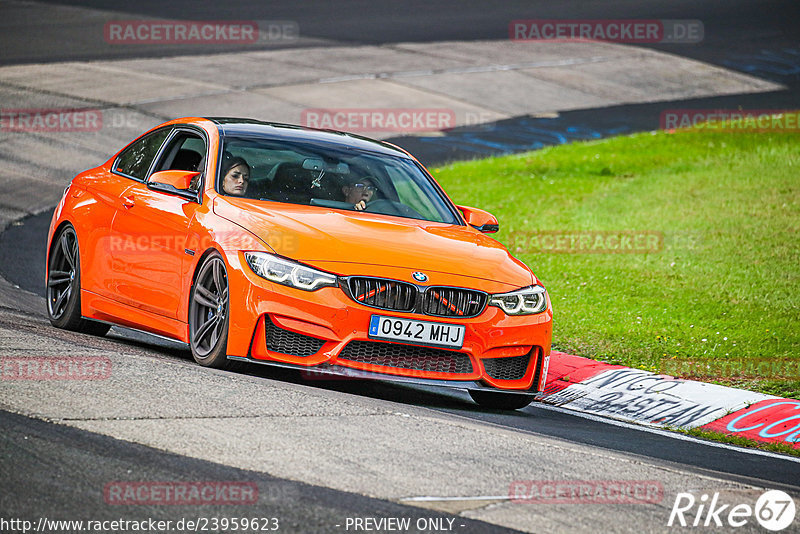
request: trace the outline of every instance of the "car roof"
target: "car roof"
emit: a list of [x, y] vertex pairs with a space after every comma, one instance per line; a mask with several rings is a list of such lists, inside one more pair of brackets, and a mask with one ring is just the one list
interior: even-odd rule
[[269, 122], [240, 118], [214, 117], [204, 117], [218, 126], [221, 136], [262, 136], [274, 139], [281, 139], [329, 146], [339, 148], [351, 148], [376, 153], [412, 159], [405, 151], [393, 145], [380, 141], [341, 131], [316, 129], [295, 125]]

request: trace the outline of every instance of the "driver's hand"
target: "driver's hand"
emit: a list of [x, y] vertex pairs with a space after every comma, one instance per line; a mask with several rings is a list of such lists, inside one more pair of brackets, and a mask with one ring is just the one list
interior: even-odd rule
[[363, 200], [360, 201], [354, 205], [354, 209], [358, 211], [364, 210], [366, 207], [366, 202]]

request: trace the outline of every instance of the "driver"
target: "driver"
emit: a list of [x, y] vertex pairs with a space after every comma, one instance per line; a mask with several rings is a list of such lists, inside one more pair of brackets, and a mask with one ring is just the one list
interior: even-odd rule
[[353, 204], [355, 210], [364, 210], [367, 204], [373, 197], [377, 190], [374, 179], [368, 176], [358, 179], [351, 179], [342, 187], [342, 191], [345, 197], [345, 202]]

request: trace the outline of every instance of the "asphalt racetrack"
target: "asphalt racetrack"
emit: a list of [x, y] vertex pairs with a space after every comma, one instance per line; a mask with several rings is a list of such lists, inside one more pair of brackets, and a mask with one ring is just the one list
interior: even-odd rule
[[[174, 521], [191, 517], [278, 517], [282, 532], [353, 532], [353, 518], [409, 518], [419, 531], [523, 532], [664, 532], [678, 492], [719, 492], [726, 503], [753, 502], [766, 489], [780, 489], [800, 496], [800, 463], [794, 458], [731, 447], [535, 404], [511, 414], [479, 408], [461, 391], [373, 382], [310, 380], [292, 371], [253, 366], [234, 374], [198, 368], [186, 347], [118, 327], [102, 339], [60, 331], [49, 326], [43, 306], [44, 246], [53, 203], [29, 211], [0, 199], [0, 274], [11, 285], [0, 290], [0, 355], [105, 355], [113, 362], [115, 373], [109, 383], [0, 385], [0, 519], [154, 519]], [[278, 46], [302, 51], [305, 47], [381, 46], [508, 39], [508, 22], [515, 19], [690, 19], [704, 22], [704, 41], [691, 45], [645, 44], [650, 50], [691, 59], [776, 84], [768, 91], [667, 99], [672, 107], [800, 109], [800, 4], [791, 1], [675, 2], [476, 2], [277, 2], [231, 1], [220, 4], [182, 1], [1, 2], [0, 65], [24, 69], [63, 62], [159, 58], [167, 65], [183, 56], [237, 52], [230, 47], [200, 46], [181, 48], [104, 46], [85, 37], [98, 21], [142, 18], [298, 21], [301, 39]], [[509, 502], [509, 485], [518, 480], [657, 480], [664, 487], [663, 499], [650, 505], [534, 505]], [[117, 506], [103, 491], [113, 481], [241, 481], [259, 488], [257, 504], [164, 506], [160, 505]], [[420, 135], [391, 138], [428, 165], [540, 147], [520, 138], [520, 126], [529, 116], [509, 116], [484, 129], [478, 146], [473, 133], [454, 128], [431, 142]], [[546, 127], [561, 131], [575, 125], [592, 129], [598, 137], [657, 128], [658, 102], [642, 102], [564, 111]], [[16, 150], [43, 141], [36, 133], [21, 140], [3, 132], [0, 143], [10, 148], [0, 154], [7, 168], [30, 165], [53, 176], [60, 172], [51, 154]], [[23, 85], [0, 73], [3, 108], [24, 108]], [[39, 196], [37, 181], [21, 191], [32, 198]], [[61, 190], [72, 176], [59, 176]], [[753, 521], [740, 531], [758, 531]], [[59, 189], [46, 180], [47, 193]], [[61, 98], [55, 86], [48, 95]]]

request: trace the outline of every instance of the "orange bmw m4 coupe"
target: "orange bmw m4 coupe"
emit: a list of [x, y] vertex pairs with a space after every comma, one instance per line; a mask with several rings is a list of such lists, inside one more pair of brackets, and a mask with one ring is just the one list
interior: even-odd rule
[[397, 146], [346, 133], [232, 118], [182, 118], [162, 124], [133, 141], [105, 163], [73, 178], [56, 209], [49, 228], [46, 279], [49, 320], [55, 327], [102, 335], [114, 324], [186, 342], [198, 364], [225, 369], [243, 362], [269, 364], [327, 374], [393, 380], [466, 389], [480, 406], [515, 410], [528, 405], [545, 384], [552, 336], [552, 309], [547, 292], [532, 271], [487, 234], [499, 231], [496, 218], [482, 210], [454, 204], [430, 174], [415, 158]]

